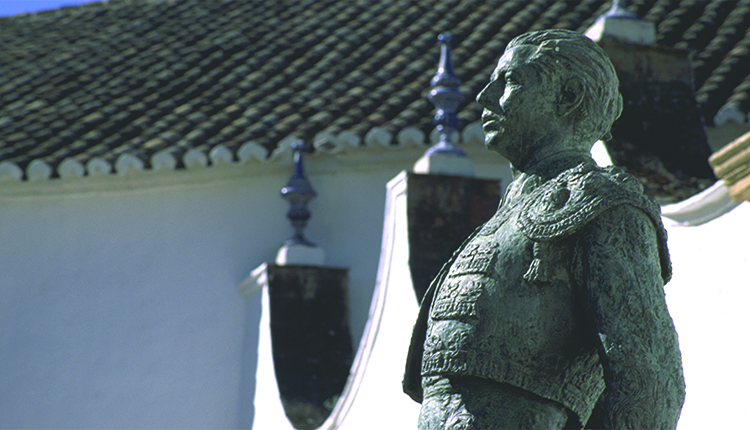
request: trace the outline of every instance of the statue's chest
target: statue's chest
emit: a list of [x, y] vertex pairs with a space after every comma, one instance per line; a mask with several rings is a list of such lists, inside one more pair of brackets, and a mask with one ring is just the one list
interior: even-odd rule
[[542, 243], [534, 242], [522, 233], [517, 224], [517, 213], [511, 212], [498, 214], [485, 224], [482, 230], [464, 247], [450, 267], [444, 280], [437, 290], [430, 315], [432, 319], [475, 320], [497, 312], [512, 314], [528, 306], [534, 307], [567, 297], [569, 293], [567, 256], [559, 244]]
[[516, 225], [516, 214], [512, 213], [504, 215], [497, 215], [487, 222], [480, 231], [464, 248], [459, 254], [449, 270], [447, 277], [452, 278], [477, 276], [494, 279], [498, 281], [511, 281], [523, 276], [534, 256], [533, 251], [534, 243], [523, 234]]
[[526, 238], [516, 227], [511, 216], [496, 215], [483, 228], [462, 250], [451, 265], [443, 282], [438, 288], [433, 304], [431, 315], [434, 319], [467, 319], [478, 318], [478, 305], [482, 298], [504, 294], [501, 290], [520, 281], [533, 258], [533, 242]]

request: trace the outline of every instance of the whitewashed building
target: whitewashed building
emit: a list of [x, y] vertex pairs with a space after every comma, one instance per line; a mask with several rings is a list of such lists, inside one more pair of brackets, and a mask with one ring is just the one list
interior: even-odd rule
[[[609, 1], [426, 1], [408, 2], [288, 1], [113, 0], [0, 19], [0, 309], [0, 428], [249, 428], [283, 428], [289, 426], [274, 387], [262, 288], [249, 295], [250, 273], [264, 263], [270, 263], [293, 230], [285, 216], [289, 206], [278, 194], [293, 172], [291, 143], [299, 139], [314, 151], [305, 157], [306, 175], [319, 195], [308, 206], [312, 215], [304, 234], [325, 252], [325, 266], [347, 268], [351, 339], [356, 354], [354, 372], [323, 428], [382, 428], [382, 422], [371, 417], [366, 405], [393, 381], [400, 381], [400, 337], [382, 334], [408, 332], [418, 303], [377, 273], [404, 274], [403, 213], [396, 210], [398, 174], [413, 167], [438, 135], [432, 134], [434, 109], [424, 98], [438, 63], [437, 34], [448, 29], [456, 39], [453, 51], [464, 94], [478, 93], [508, 40], [524, 31], [555, 27], [586, 31], [610, 6]], [[688, 394], [680, 430], [710, 427], [743, 428], [747, 407], [736, 389], [750, 382], [741, 364], [748, 323], [743, 311], [746, 281], [747, 203], [732, 204], [722, 183], [689, 201], [677, 201], [668, 193], [687, 188], [699, 192], [706, 180], [669, 172], [669, 187], [655, 187], [665, 204], [675, 276], [665, 292], [681, 338]], [[655, 26], [655, 42], [695, 53], [695, 93], [711, 146], [715, 150], [748, 131], [747, 34], [734, 29], [747, 27], [750, 9], [734, 2], [651, 2], [632, 1], [629, 10]], [[483, 148], [478, 106], [468, 96], [457, 112], [462, 126], [455, 138], [472, 162], [476, 177], [499, 180], [500, 190], [511, 180], [506, 161]], [[417, 406], [398, 391], [379, 395], [400, 411], [402, 420], [412, 420]], [[639, 176], [648, 185], [654, 178]]]

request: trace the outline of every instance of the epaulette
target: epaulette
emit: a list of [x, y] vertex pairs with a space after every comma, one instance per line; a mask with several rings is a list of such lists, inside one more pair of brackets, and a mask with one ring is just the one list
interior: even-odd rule
[[582, 163], [550, 180], [532, 192], [522, 205], [517, 222], [522, 233], [534, 242], [547, 242], [568, 237], [579, 231], [603, 212], [619, 205], [629, 205], [639, 209], [648, 215], [656, 228], [663, 278], [665, 283], [671, 278], [671, 265], [666, 244], [666, 231], [661, 220], [660, 207], [654, 200], [644, 195], [642, 186], [634, 177], [613, 166], [602, 168], [590, 163]]

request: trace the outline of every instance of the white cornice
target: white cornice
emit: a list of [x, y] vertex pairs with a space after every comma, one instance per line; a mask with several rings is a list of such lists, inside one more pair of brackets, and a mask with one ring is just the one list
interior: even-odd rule
[[[283, 173], [287, 175], [292, 158], [291, 143], [299, 138], [295, 136], [289, 136], [279, 142], [276, 150], [269, 157], [265, 148], [253, 142], [247, 143], [237, 150], [235, 159], [230, 149], [222, 145], [215, 146], [207, 153], [194, 148], [181, 154], [168, 150], [157, 152], [150, 157], [150, 168], [146, 168], [143, 160], [130, 153], [121, 154], [113, 164], [99, 157], [91, 158], [85, 165], [73, 158], [64, 159], [57, 167], [58, 177], [53, 178], [53, 168], [43, 161], [36, 160], [27, 167], [25, 180], [23, 171], [17, 164], [7, 161], [0, 163], [0, 189], [2, 196], [15, 198], [47, 195], [101, 192], [183, 186], [203, 186], [229, 181], [245, 181], [251, 178]], [[395, 135], [382, 128], [374, 127], [362, 139], [348, 131], [339, 132], [327, 131], [320, 133], [310, 142], [316, 148], [314, 153], [307, 155], [308, 162], [306, 169], [309, 175], [322, 174], [351, 169], [360, 171], [377, 170], [402, 163], [405, 169], [423, 155], [428, 146], [428, 137], [417, 128], [407, 127]], [[479, 165], [503, 163], [501, 157], [489, 156], [483, 144], [483, 134], [479, 123], [466, 125], [458, 139], [461, 143], [460, 147]], [[186, 168], [177, 169], [179, 159]]]

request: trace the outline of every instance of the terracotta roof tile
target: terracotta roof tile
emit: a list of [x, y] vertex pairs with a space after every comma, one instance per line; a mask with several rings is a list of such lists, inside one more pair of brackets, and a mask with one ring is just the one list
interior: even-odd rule
[[[463, 125], [476, 121], [481, 113], [472, 96], [481, 90], [509, 39], [523, 32], [553, 27], [582, 31], [611, 6], [606, 0], [468, 0], [355, 2], [336, 0], [243, 1], [239, 0], [112, 0], [108, 1], [0, 19], [0, 161], [12, 161], [24, 170], [33, 159], [42, 159], [54, 169], [69, 156], [85, 165], [95, 156], [113, 163], [123, 154], [134, 154], [148, 168], [152, 155], [165, 150], [177, 153], [177, 168], [184, 165], [179, 157], [194, 147], [206, 152], [222, 144], [236, 155], [242, 145], [254, 141], [270, 151], [292, 133], [310, 142], [320, 131], [353, 132], [361, 141], [377, 125], [396, 135], [407, 127], [416, 127], [429, 136], [434, 108], [424, 99], [439, 56], [435, 40], [439, 32], [450, 31], [455, 35], [454, 63], [467, 97], [458, 112]], [[657, 24], [660, 43], [694, 51], [697, 96], [708, 124], [721, 109], [732, 108], [747, 118], [750, 89], [748, 57], [750, 1], [658, 0], [631, 0], [630, 11]]]

